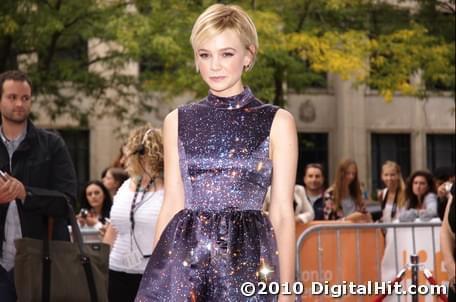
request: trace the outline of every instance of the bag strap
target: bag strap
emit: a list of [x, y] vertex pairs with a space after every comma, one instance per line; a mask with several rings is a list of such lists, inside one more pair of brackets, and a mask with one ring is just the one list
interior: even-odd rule
[[[33, 194], [44, 197], [48, 197], [61, 198], [65, 200], [67, 204], [67, 218], [69, 219], [72, 229], [73, 243], [77, 245], [80, 253], [80, 260], [85, 272], [91, 299], [92, 302], [97, 302], [97, 292], [90, 261], [90, 258], [85, 253], [83, 249], [83, 239], [78, 225], [76, 221], [75, 214], [72, 206], [67, 195], [59, 192], [40, 188], [39, 189], [35, 188]], [[53, 220], [50, 216], [48, 219], [48, 236], [45, 236], [43, 243], [43, 264], [42, 302], [50, 302], [50, 270], [51, 260], [49, 250], [50, 252], [50, 241], [52, 238]]]
[[50, 288], [51, 284], [50, 280], [51, 274], [51, 268], [50, 249], [49, 244], [50, 246], [50, 240], [52, 240], [53, 226], [53, 221], [52, 217], [48, 217], [48, 222], [47, 220], [48, 228], [48, 233], [45, 237], [43, 241], [43, 247], [42, 270], [42, 297], [41, 302], [50, 302]]
[[90, 296], [92, 302], [97, 302], [98, 300], [96, 288], [92, 269], [91, 267], [90, 258], [86, 256], [81, 256], [81, 260], [85, 273], [88, 284]]
[[98, 300], [97, 292], [95, 283], [92, 269], [90, 259], [83, 250], [83, 238], [80, 231], [78, 224], [76, 223], [75, 214], [73, 208], [68, 200], [67, 201], [69, 217], [71, 223], [72, 229], [73, 241], [78, 245], [80, 252], [80, 260], [85, 272], [86, 277], [90, 295], [91, 299], [91, 302], [97, 302]]

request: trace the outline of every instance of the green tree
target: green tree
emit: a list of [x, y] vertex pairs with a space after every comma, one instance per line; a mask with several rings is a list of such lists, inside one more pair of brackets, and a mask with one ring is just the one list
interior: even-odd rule
[[[68, 112], [84, 126], [89, 115], [111, 115], [133, 123], [141, 121], [141, 114], [133, 114], [153, 109], [148, 101], [150, 92], [164, 100], [186, 91], [193, 91], [199, 98], [207, 93], [207, 88], [195, 70], [189, 38], [194, 20], [204, 9], [216, 1], [200, 0], [133, 0], [129, 2], [121, 0], [98, 1], [86, 0], [73, 1], [53, 0], [3, 0], [0, 5], [0, 71], [26, 64], [35, 84], [35, 95], [40, 106], [52, 119]], [[254, 20], [260, 37], [259, 55], [254, 69], [245, 75], [245, 83], [251, 87], [260, 99], [280, 105], [284, 105], [287, 88], [299, 92], [313, 86], [325, 87], [326, 73], [331, 72], [377, 89], [387, 100], [391, 100], [394, 91], [426, 98], [429, 89], [443, 88], [454, 92], [455, 86], [455, 23], [454, 0], [418, 0], [414, 9], [397, 5], [389, 4], [385, 1], [363, 0], [284, 0], [279, 2], [271, 0], [218, 1], [239, 4], [249, 12]], [[124, 67], [133, 62], [139, 62], [140, 77], [126, 73]], [[421, 72], [423, 81], [419, 87], [410, 84], [410, 76]], [[98, 44], [107, 47], [103, 53], [93, 53], [92, 48]]]
[[[121, 72], [118, 68], [128, 62], [129, 55], [120, 49], [113, 48], [102, 56], [88, 56], [88, 42], [97, 37], [98, 41], [113, 41], [117, 37], [105, 29], [105, 24], [125, 14], [125, 4], [121, 1], [110, 1], [105, 5], [98, 5], [97, 1], [87, 0], [69, 1], [57, 0], [43, 1], [21, 0], [5, 0], [1, 2], [0, 31], [0, 71], [25, 65], [33, 81], [35, 98], [41, 110], [53, 119], [66, 113], [79, 120], [82, 125], [86, 124], [88, 115], [110, 113], [121, 117], [133, 101], [132, 87], [136, 85], [136, 79]], [[105, 66], [111, 70], [111, 74], [107, 76], [93, 70], [97, 64]]]
[[[454, 92], [454, 12], [449, 11], [454, 3], [444, 7], [444, 2], [436, 0], [420, 0], [414, 10], [380, 1], [362, 0], [341, 0], [268, 1], [259, 1], [223, 1], [241, 5], [250, 13], [256, 24], [260, 40], [260, 53], [254, 70], [245, 75], [245, 81], [261, 99], [281, 105], [285, 102], [286, 86], [300, 93], [310, 86], [324, 86], [326, 72], [338, 74], [345, 78], [353, 78], [357, 83], [366, 84], [379, 90], [388, 102], [395, 91], [424, 98], [428, 90], [438, 86]], [[146, 31], [132, 39], [135, 44], [148, 46], [141, 48], [139, 56], [145, 61], [152, 61], [155, 67], [143, 73], [144, 88], [175, 94], [185, 90], [196, 91], [198, 96], [206, 95], [207, 89], [193, 69], [193, 57], [188, 40], [192, 24], [199, 13], [214, 1], [151, 1], [143, 0], [139, 6], [150, 8], [141, 10], [139, 14], [148, 22]], [[424, 80], [421, 86], [411, 85], [409, 77], [421, 71]], [[441, 24], [436, 27], [430, 20], [430, 16], [435, 16]], [[157, 34], [166, 44], [151, 42]], [[122, 36], [122, 41], [129, 41]]]

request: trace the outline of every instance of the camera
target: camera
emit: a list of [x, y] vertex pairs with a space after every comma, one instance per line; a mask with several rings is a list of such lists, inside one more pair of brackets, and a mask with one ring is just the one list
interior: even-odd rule
[[80, 218], [87, 218], [88, 214], [89, 214], [89, 210], [85, 208], [81, 208], [80, 213], [79, 211], [79, 215], [82, 217]]

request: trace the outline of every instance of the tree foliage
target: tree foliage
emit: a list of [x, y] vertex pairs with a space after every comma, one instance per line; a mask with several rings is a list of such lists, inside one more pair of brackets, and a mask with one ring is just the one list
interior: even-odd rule
[[[189, 38], [193, 22], [204, 9], [216, 1], [198, 0], [179, 1], [175, 0], [110, 0], [103, 1], [81, 0], [2, 0], [0, 6], [0, 71], [26, 65], [34, 83], [34, 91], [40, 106], [52, 119], [68, 112], [84, 125], [91, 114], [108, 114], [134, 122], [140, 121], [140, 112], [152, 109], [147, 97], [149, 92], [159, 92], [163, 100], [186, 91], [194, 91], [197, 97], [207, 94], [207, 88], [195, 70]], [[254, 69], [245, 75], [245, 83], [253, 88], [260, 99], [284, 105], [287, 88], [299, 92], [313, 86], [325, 87], [326, 73], [334, 73], [378, 90], [389, 101], [396, 91], [425, 98], [430, 89], [445, 89], [454, 92], [455, 86], [455, 21], [454, 0], [418, 0], [413, 8], [406, 6], [409, 1], [399, 1], [395, 6], [384, 1], [364, 0], [294, 0], [272, 1], [274, 0], [220, 1], [238, 4], [247, 10], [254, 20], [259, 33], [260, 43], [259, 55]], [[132, 62], [139, 62], [139, 77], [126, 71], [125, 67], [136, 68]], [[423, 80], [420, 85], [413, 85], [409, 79], [415, 74], [421, 74]], [[101, 47], [102, 52], [92, 52], [95, 46]]]

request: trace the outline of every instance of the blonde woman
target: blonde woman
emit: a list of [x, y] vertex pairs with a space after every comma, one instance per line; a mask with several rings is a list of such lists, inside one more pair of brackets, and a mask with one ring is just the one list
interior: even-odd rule
[[114, 198], [115, 201], [111, 209], [111, 223], [108, 227], [103, 241], [112, 246], [109, 263], [109, 302], [125, 302], [134, 301], [141, 279], [149, 258], [152, 253], [152, 246], [157, 218], [163, 201], [163, 148], [161, 131], [148, 125], [131, 131], [126, 147], [127, 155], [126, 168], [130, 176], [121, 186]]
[[[191, 40], [197, 69], [209, 87], [209, 95], [200, 102], [183, 106], [168, 115], [164, 123], [165, 169], [165, 198], [157, 225], [156, 246], [143, 277], [136, 301], [244, 301], [248, 300], [276, 301], [276, 295], [256, 295], [247, 298], [241, 294], [241, 285], [245, 282], [268, 281], [287, 282], [291, 284], [294, 280], [295, 239], [293, 207], [293, 191], [297, 160], [297, 138], [295, 124], [291, 114], [277, 107], [263, 103], [257, 99], [249, 88], [243, 86], [241, 75], [252, 68], [258, 51], [258, 40], [255, 27], [251, 19], [239, 6], [216, 4], [211, 6], [199, 16], [192, 30]], [[271, 203], [268, 217], [261, 210], [268, 185], [271, 185]], [[279, 294], [278, 301], [293, 301], [293, 296]]]
[[379, 197], [380, 202], [381, 200], [382, 216], [381, 221], [385, 223], [389, 223], [398, 218], [401, 212], [405, 209], [406, 205], [406, 186], [402, 176], [400, 166], [396, 162], [390, 161], [386, 161], [382, 167], [382, 173], [381, 178], [384, 184], [385, 184], [385, 188], [380, 192]]

